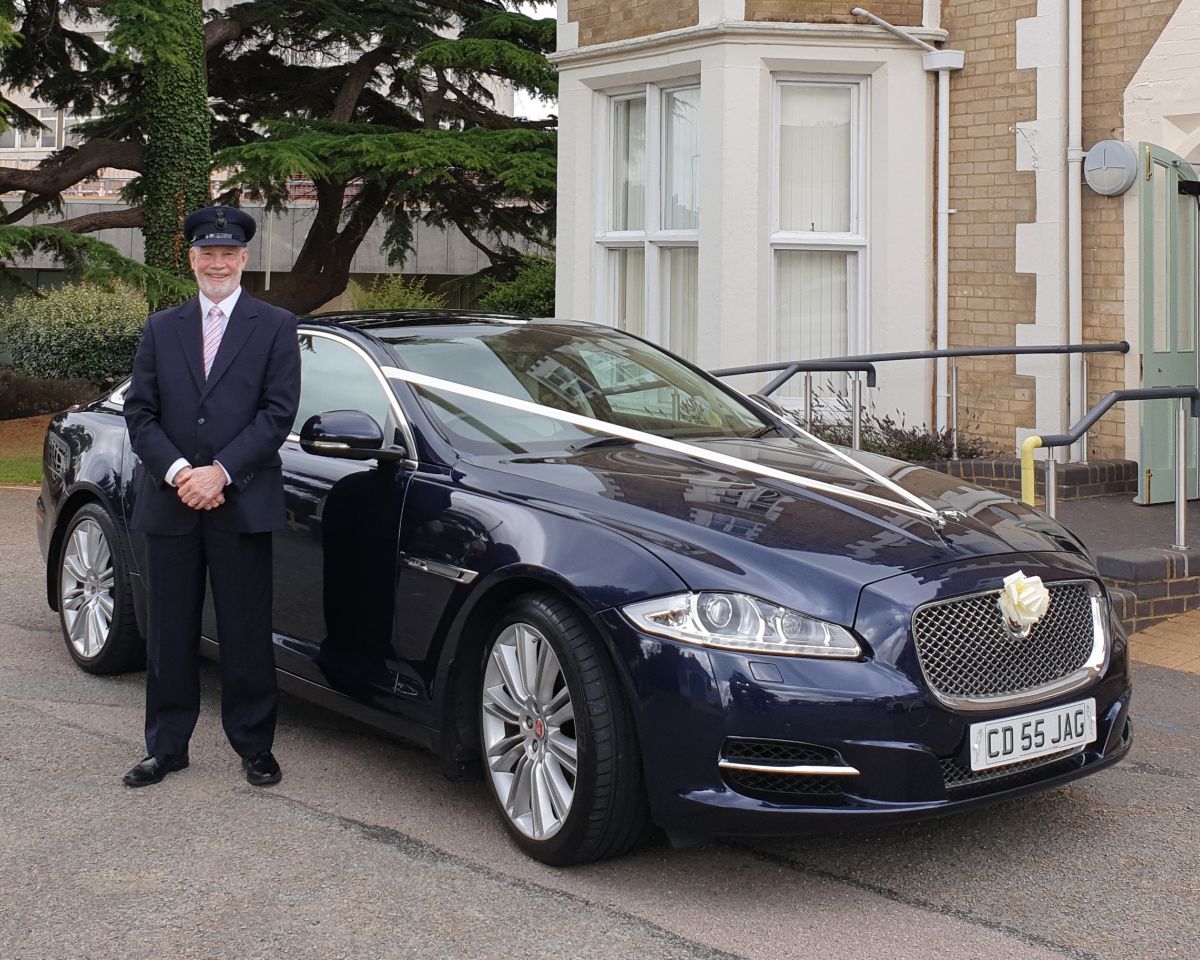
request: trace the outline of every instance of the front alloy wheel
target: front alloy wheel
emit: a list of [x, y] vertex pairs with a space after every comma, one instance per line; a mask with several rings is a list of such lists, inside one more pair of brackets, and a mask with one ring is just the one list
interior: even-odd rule
[[640, 758], [633, 720], [609, 655], [586, 621], [565, 600], [551, 594], [532, 594], [516, 599], [503, 613], [484, 651], [480, 688], [480, 738], [490, 787], [514, 841], [535, 859], [557, 866], [594, 861], [626, 852], [645, 834], [648, 822]]
[[545, 636], [530, 623], [512, 623], [496, 639], [486, 666], [483, 687], [483, 739], [492, 784], [510, 822], [525, 836], [543, 842], [558, 833], [570, 812], [577, 779], [577, 748], [574, 707], [559, 660]]
[[63, 636], [69, 653], [80, 667], [91, 673], [109, 674], [139, 667], [144, 656], [144, 648], [135, 623], [126, 555], [114, 524], [99, 504], [87, 504], [74, 514], [66, 531], [59, 556], [58, 605]]

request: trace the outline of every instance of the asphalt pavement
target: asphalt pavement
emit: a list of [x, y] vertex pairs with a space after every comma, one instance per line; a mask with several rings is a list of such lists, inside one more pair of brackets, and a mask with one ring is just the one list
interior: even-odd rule
[[0, 489], [0, 958], [289, 958], [762, 958], [929, 960], [933, 958], [1195, 958], [1200, 956], [1200, 676], [1138, 663], [1135, 674], [1135, 743], [1131, 757], [1111, 770], [1052, 792], [931, 823], [816, 840], [722, 843], [676, 851], [660, 838], [620, 861], [560, 871], [528, 861], [507, 841], [482, 783], [451, 784], [439, 776], [433, 756], [291, 697], [283, 698], [276, 752], [285, 770], [282, 784], [265, 790], [247, 785], [219, 727], [217, 673], [205, 668], [203, 714], [191, 749], [192, 767], [151, 788], [130, 791], [119, 778], [142, 754], [142, 674], [100, 679], [78, 671], [63, 648], [56, 615], [47, 608], [29, 490]]

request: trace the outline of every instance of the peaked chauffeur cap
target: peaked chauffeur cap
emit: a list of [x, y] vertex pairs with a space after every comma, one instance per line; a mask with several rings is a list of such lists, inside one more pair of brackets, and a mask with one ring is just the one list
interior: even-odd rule
[[239, 209], [226, 206], [209, 206], [195, 211], [186, 217], [183, 224], [183, 233], [190, 246], [245, 246], [256, 232], [256, 224], [253, 218]]

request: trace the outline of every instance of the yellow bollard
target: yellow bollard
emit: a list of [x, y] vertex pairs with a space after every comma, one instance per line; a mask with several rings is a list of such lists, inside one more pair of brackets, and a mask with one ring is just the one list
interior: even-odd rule
[[1034, 462], [1034, 450], [1042, 446], [1042, 438], [1038, 436], [1029, 436], [1022, 442], [1020, 455], [1021, 461], [1021, 486], [1022, 500], [1030, 506], [1036, 506], [1036, 476]]

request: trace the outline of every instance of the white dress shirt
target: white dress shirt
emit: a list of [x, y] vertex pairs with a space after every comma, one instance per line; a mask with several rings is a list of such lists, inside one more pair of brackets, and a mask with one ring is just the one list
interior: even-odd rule
[[[212, 301], [203, 292], [199, 293], [200, 314], [202, 324], [214, 306], [219, 308], [223, 318], [220, 331], [223, 339], [229, 320], [242, 292], [239, 285], [230, 296], [219, 302]], [[169, 468], [164, 479], [168, 485], [175, 486], [174, 479], [180, 470], [192, 466], [185, 458], [179, 458]], [[221, 464], [215, 463], [225, 474], [227, 485], [232, 482], [232, 478]]]

